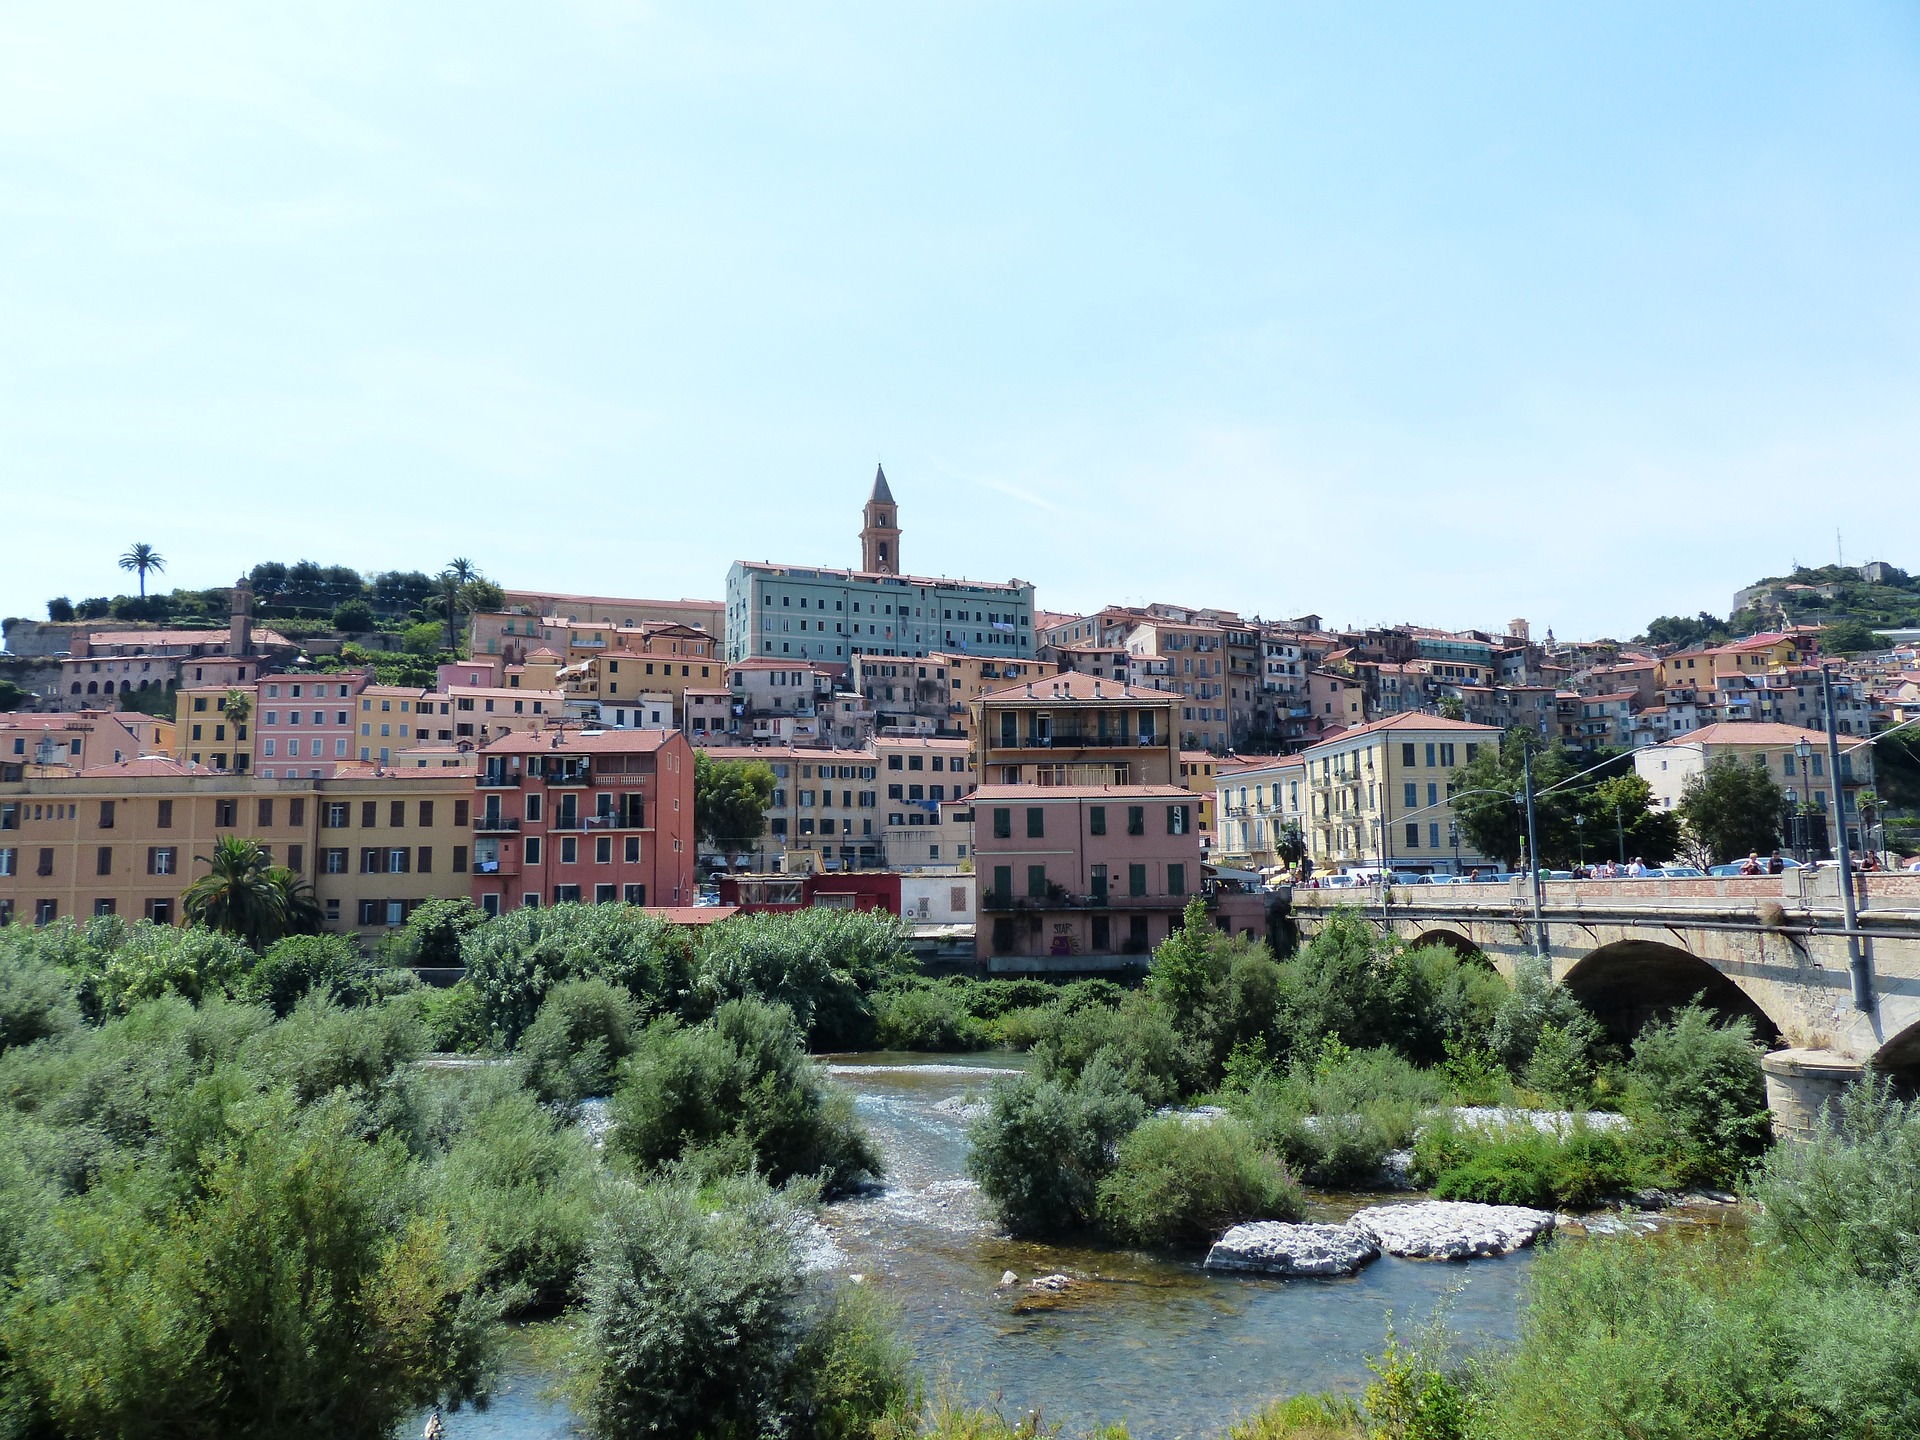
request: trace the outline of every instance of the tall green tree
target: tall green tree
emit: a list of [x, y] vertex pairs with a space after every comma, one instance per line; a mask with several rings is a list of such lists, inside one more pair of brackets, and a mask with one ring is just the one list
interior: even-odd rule
[[1759, 756], [1750, 761], [1731, 754], [1710, 759], [1703, 771], [1688, 778], [1677, 810], [1691, 836], [1718, 861], [1726, 862], [1753, 852], [1765, 854], [1780, 843], [1780, 821], [1786, 804], [1784, 791], [1774, 782]]
[[190, 921], [238, 937], [257, 949], [286, 933], [290, 887], [276, 877], [268, 856], [255, 841], [236, 835], [224, 835], [217, 840], [212, 856], [195, 857], [210, 870], [191, 884], [182, 897], [184, 916]]
[[1516, 797], [1524, 796], [1525, 752], [1532, 747], [1537, 840], [1539, 844], [1538, 864], [1562, 864], [1577, 853], [1573, 795], [1562, 789], [1550, 795], [1541, 793], [1571, 776], [1574, 770], [1560, 746], [1516, 725], [1505, 733], [1498, 745], [1483, 745], [1474, 760], [1452, 773], [1453, 808], [1462, 835], [1480, 854], [1500, 859], [1510, 866], [1519, 864], [1526, 836], [1526, 810]]
[[772, 799], [776, 777], [768, 763], [756, 761], [715, 761], [704, 751], [697, 751], [695, 770], [695, 821], [697, 834], [721, 851], [731, 852], [747, 846], [766, 832], [765, 812]]
[[149, 573], [159, 573], [165, 570], [165, 559], [148, 543], [136, 542], [118, 559], [120, 568], [137, 574], [141, 599], [146, 597], [146, 584]]
[[1579, 796], [1577, 812], [1587, 819], [1585, 842], [1589, 859], [1623, 850], [1627, 858], [1638, 857], [1652, 863], [1662, 863], [1680, 853], [1682, 838], [1678, 815], [1653, 807], [1651, 785], [1635, 772], [1606, 778]]

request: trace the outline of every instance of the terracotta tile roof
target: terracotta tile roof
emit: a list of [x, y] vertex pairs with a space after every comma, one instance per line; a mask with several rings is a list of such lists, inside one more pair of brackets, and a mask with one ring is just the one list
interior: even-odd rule
[[85, 767], [75, 773], [82, 778], [117, 777], [197, 777], [230, 776], [236, 772], [210, 770], [202, 766], [162, 756], [144, 756], [131, 760]]
[[[1791, 746], [1804, 737], [1824, 754], [1827, 737], [1825, 732], [1777, 722], [1719, 722], [1697, 728], [1662, 744], [1676, 748], [1710, 745]], [[1841, 745], [1845, 747], [1864, 737], [1841, 736]]]
[[[1339, 731], [1337, 738], [1343, 741], [1377, 732], [1400, 731], [1437, 731], [1498, 737], [1501, 733], [1499, 727], [1454, 720], [1443, 717], [1414, 713], [1405, 713]], [[1322, 744], [1331, 743], [1332, 735], [1331, 731], [1328, 739], [1317, 743]]]
[[491, 741], [485, 747], [485, 754], [604, 753], [627, 753], [653, 751], [681, 738], [680, 731], [659, 729], [587, 731], [567, 728], [527, 732], [509, 733]]

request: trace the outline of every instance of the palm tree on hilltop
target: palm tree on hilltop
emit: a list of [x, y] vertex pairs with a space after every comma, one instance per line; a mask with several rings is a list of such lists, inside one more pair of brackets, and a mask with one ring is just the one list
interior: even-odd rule
[[149, 543], [137, 542], [119, 559], [119, 566], [124, 570], [137, 573], [140, 595], [144, 600], [146, 582], [149, 572], [158, 573], [165, 570], [165, 560]]

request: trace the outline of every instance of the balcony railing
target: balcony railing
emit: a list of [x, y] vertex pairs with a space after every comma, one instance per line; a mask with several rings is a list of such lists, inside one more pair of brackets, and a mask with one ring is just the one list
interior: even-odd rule
[[591, 784], [590, 771], [584, 767], [579, 769], [570, 769], [548, 772], [544, 777], [545, 783], [551, 787], [584, 787]]
[[481, 833], [499, 833], [518, 832], [521, 827], [521, 820], [516, 817], [507, 817], [496, 814], [481, 813], [474, 821], [474, 829]]
[[1011, 747], [1002, 746], [996, 748], [1037, 749], [1130, 749], [1140, 747], [1153, 747], [1165, 742], [1150, 734], [1134, 737], [1057, 733], [1050, 736], [1030, 734]]
[[988, 890], [981, 896], [980, 909], [994, 913], [1052, 912], [1076, 910], [1142, 910], [1183, 909], [1192, 896], [1188, 894], [1124, 895], [1110, 891], [1105, 894], [1079, 894], [1057, 892], [1044, 897], [1016, 896]]
[[476, 784], [480, 788], [501, 788], [518, 787], [521, 783], [520, 773], [494, 772], [481, 772]]

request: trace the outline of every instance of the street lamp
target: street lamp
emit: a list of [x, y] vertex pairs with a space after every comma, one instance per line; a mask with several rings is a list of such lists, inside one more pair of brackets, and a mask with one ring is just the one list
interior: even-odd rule
[[1583, 813], [1576, 813], [1574, 820], [1576, 831], [1578, 850], [1578, 865], [1584, 870], [1584, 826], [1586, 822], [1586, 818]]
[[1806, 862], [1804, 851], [1800, 844], [1801, 820], [1798, 793], [1794, 787], [1788, 787], [1785, 792], [1787, 806], [1788, 834], [1787, 838], [1789, 846], [1795, 852], [1795, 857], [1803, 866]]
[[[1812, 793], [1811, 780], [1811, 760], [1813, 749], [1810, 741], [1803, 735], [1795, 741], [1794, 749], [1802, 778], [1808, 785], [1807, 795], [1810, 803]], [[1802, 864], [1808, 863], [1808, 853], [1811, 849], [1811, 834], [1807, 816], [1803, 814], [1799, 816], [1803, 852], [1799, 857]]]

